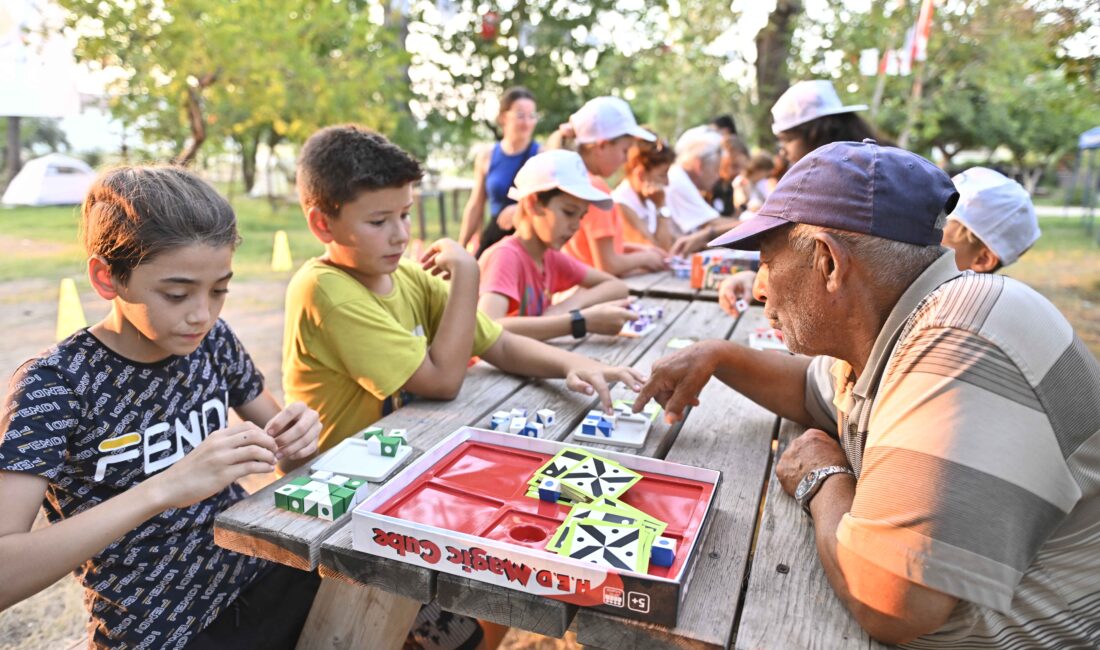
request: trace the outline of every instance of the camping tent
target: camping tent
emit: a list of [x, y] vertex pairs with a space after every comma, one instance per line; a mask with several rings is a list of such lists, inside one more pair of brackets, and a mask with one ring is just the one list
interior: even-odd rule
[[9, 185], [0, 202], [11, 205], [69, 205], [82, 203], [85, 194], [96, 177], [95, 172], [83, 161], [55, 153], [28, 161]]

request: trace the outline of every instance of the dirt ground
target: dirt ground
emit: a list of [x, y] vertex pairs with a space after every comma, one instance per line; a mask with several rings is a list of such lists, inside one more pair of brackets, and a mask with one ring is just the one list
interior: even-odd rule
[[[1064, 255], [1059, 251], [1034, 251], [1011, 268], [1011, 275], [1030, 284], [1058, 306], [1095, 354], [1100, 355], [1100, 274], [1094, 261], [1096, 253], [1094, 248], [1088, 255], [1090, 264], [1077, 255]], [[67, 577], [35, 596], [0, 613], [0, 649], [66, 648], [83, 635], [85, 617], [80, 589], [72, 577]], [[0, 347], [0, 375], [5, 383], [22, 362], [53, 343], [57, 311], [57, 285], [41, 280], [24, 280], [0, 284], [0, 330], [6, 334], [7, 345]], [[282, 333], [282, 298], [287, 278], [234, 282], [223, 316], [234, 328], [266, 377], [270, 389], [280, 397], [280, 344]], [[512, 631], [501, 647], [507, 650], [558, 650], [580, 648], [570, 634], [560, 640]], [[89, 322], [94, 322], [107, 313], [107, 305], [78, 280], [84, 311]], [[247, 488], [258, 489], [272, 477], [258, 477]]]

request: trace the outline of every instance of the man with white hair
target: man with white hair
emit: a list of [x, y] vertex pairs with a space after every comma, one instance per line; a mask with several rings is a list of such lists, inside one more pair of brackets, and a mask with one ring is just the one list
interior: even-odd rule
[[699, 126], [686, 130], [675, 144], [676, 162], [669, 169], [665, 198], [669, 216], [681, 232], [686, 234], [674, 244], [670, 252], [675, 255], [689, 253], [702, 248], [704, 244], [718, 234], [724, 232], [738, 223], [737, 219], [721, 217], [720, 213], [704, 199], [703, 193], [712, 190], [719, 178], [721, 156], [722, 134], [708, 126]]
[[711, 244], [760, 251], [761, 265], [754, 291], [772, 325], [780, 329], [790, 350], [802, 357], [756, 350], [727, 341], [704, 341], [659, 360], [634, 404], [636, 410], [655, 397], [674, 421], [713, 376], [785, 418], [812, 427], [788, 446], [776, 464], [776, 478], [812, 519], [819, 559], [835, 594], [874, 639], [917, 647], [985, 648], [1100, 647], [1100, 366], [1055, 307], [1028, 286], [1001, 275], [958, 270], [954, 252], [940, 246], [944, 224], [960, 196], [946, 174], [918, 155], [868, 141], [826, 144], [795, 163], [754, 217]]

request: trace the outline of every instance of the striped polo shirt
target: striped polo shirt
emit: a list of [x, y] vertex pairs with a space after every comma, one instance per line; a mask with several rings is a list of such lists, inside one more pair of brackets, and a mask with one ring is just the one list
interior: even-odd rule
[[961, 599], [946, 626], [907, 645], [913, 648], [1100, 648], [1100, 366], [1053, 304], [1025, 285], [1004, 276], [957, 271], [951, 251], [932, 264], [899, 299], [878, 336], [863, 374], [856, 378], [849, 363], [826, 357], [814, 358], [807, 373], [806, 407], [820, 425], [838, 435], [858, 479], [853, 506], [838, 528], [838, 543], [898, 576]]

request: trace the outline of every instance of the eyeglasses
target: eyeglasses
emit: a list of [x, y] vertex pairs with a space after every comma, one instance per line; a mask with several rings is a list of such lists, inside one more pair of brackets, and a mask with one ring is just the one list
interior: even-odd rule
[[537, 121], [540, 119], [540, 115], [538, 113], [516, 112], [511, 112], [514, 118], [518, 120], [528, 120]]

